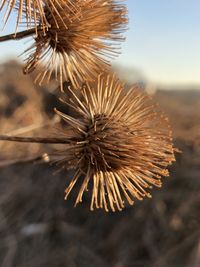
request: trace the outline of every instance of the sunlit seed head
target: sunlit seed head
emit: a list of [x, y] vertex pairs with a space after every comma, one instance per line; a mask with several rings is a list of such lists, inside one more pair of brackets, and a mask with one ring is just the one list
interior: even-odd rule
[[164, 115], [154, 103], [152, 99], [138, 86], [125, 90], [119, 80], [113, 75], [98, 76], [98, 82], [94, 83], [87, 82], [81, 89], [81, 93], [77, 91], [75, 92], [69, 88], [72, 95], [68, 104], [76, 112], [76, 116], [70, 116], [61, 112], [56, 110], [57, 113], [72, 129], [73, 134], [63, 130], [62, 135], [69, 139], [73, 136], [72, 142], [56, 155], [58, 163], [68, 168], [74, 167], [75, 171], [75, 175], [66, 190], [66, 199], [78, 180], [83, 181], [76, 200], [76, 204], [82, 202], [84, 193], [92, 186], [91, 209], [98, 208], [103, 208], [107, 211], [111, 209], [112, 211], [121, 210], [125, 207], [125, 203], [133, 204], [135, 199], [141, 200], [145, 197], [152, 197], [148, 191], [154, 186], [159, 187], [162, 185], [161, 178], [169, 175], [168, 171], [168, 167], [175, 160], [174, 155], [174, 148], [171, 139], [171, 132], [168, 121]]
[[[4, 24], [6, 25], [9, 20], [10, 15], [14, 12], [17, 13], [17, 16], [15, 32], [17, 32], [19, 27], [35, 28], [36, 35], [41, 28], [43, 33], [44, 34], [51, 26], [48, 20], [47, 14], [51, 13], [54, 18], [54, 23], [58, 24], [56, 20], [58, 17], [62, 22], [63, 20], [59, 13], [61, 9], [65, 10], [75, 14], [78, 10], [78, 6], [75, 6], [72, 0], [0, 0], [0, 11], [5, 10], [4, 17]], [[57, 18], [53, 15], [53, 14], [57, 14]]]
[[66, 8], [62, 9], [62, 2], [57, 9], [58, 13], [48, 7], [45, 11], [45, 16], [50, 26], [45, 35], [40, 31], [32, 46], [25, 52], [27, 55], [27, 62], [24, 68], [24, 73], [29, 73], [35, 70], [36, 76], [36, 81], [40, 84], [50, 80], [54, 72], [61, 85], [65, 81], [70, 81], [74, 87], [79, 87], [85, 79], [91, 81], [96, 78], [98, 74], [109, 67], [109, 63], [108, 59], [115, 57], [119, 51], [119, 47], [115, 44], [125, 39], [122, 35], [126, 28], [127, 22], [127, 9], [120, 1], [112, 0], [107, 1], [103, 0], [76, 0], [72, 2], [77, 9], [75, 13]]

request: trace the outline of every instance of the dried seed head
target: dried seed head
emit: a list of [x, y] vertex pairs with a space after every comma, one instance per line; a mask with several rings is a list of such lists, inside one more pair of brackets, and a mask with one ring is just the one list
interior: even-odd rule
[[[47, 10], [53, 14], [57, 14], [56, 15], [62, 22], [63, 20], [59, 13], [60, 9], [64, 14], [64, 10], [66, 7], [68, 11], [69, 10], [73, 13], [77, 12], [79, 11], [75, 8], [79, 8], [73, 4], [73, 0], [0, 0], [0, 12], [4, 7], [6, 10], [4, 17], [5, 23], [6, 24], [13, 10], [17, 12], [16, 31], [17, 32], [19, 25], [28, 27], [29, 28], [35, 27], [36, 34], [37, 34], [38, 28], [43, 29], [43, 35], [47, 29], [48, 31], [48, 29], [50, 25], [47, 20], [46, 15]], [[56, 17], [54, 16], [55, 24], [56, 22]]]
[[83, 182], [76, 200], [76, 204], [82, 201], [84, 191], [92, 186], [91, 211], [95, 208], [103, 208], [107, 211], [111, 208], [112, 211], [123, 209], [126, 201], [132, 205], [135, 199], [141, 200], [145, 197], [151, 197], [148, 191], [153, 186], [161, 187], [161, 176], [168, 176], [168, 172], [167, 167], [175, 160], [170, 127], [167, 119], [152, 102], [149, 96], [144, 93], [142, 89], [136, 86], [126, 91], [123, 86], [115, 76], [109, 75], [99, 76], [97, 84], [86, 83], [81, 90], [81, 95], [76, 94], [69, 88], [73, 96], [68, 104], [78, 113], [78, 117], [71, 117], [59, 111], [56, 111], [73, 129], [72, 133], [63, 132], [65, 138], [69, 138], [73, 137], [71, 144], [67, 145], [64, 151], [60, 151], [56, 156], [56, 162], [69, 168], [73, 167], [76, 171], [74, 176], [66, 191], [66, 199], [79, 178], [83, 176], [82, 180]]
[[42, 32], [38, 34], [33, 45], [29, 49], [24, 52], [27, 54], [27, 62], [24, 68], [24, 73], [29, 73], [36, 70], [36, 82], [42, 83], [50, 79], [54, 70], [57, 79], [62, 83], [69, 80], [75, 87], [79, 86], [86, 79], [91, 81], [100, 73], [109, 66], [107, 59], [118, 54], [118, 48], [114, 42], [123, 40], [121, 33], [125, 30], [127, 22], [127, 11], [126, 7], [116, 0], [74, 0], [72, 3], [80, 9], [76, 12], [71, 12], [68, 8], [63, 9], [58, 7], [59, 16], [54, 10], [45, 9], [45, 16], [50, 26], [45, 36]]

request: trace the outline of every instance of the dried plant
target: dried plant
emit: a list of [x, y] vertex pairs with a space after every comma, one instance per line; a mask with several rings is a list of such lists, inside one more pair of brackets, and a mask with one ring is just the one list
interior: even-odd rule
[[[73, 13], [76, 10], [72, 0], [1, 0], [0, 3], [0, 12], [4, 7], [6, 10], [4, 17], [5, 21], [5, 25], [8, 21], [11, 14], [13, 10], [17, 12], [17, 14], [16, 29], [15, 31], [16, 33], [21, 22], [22, 27], [24, 23], [29, 28], [30, 28], [34, 27], [37, 34], [38, 28], [43, 30], [43, 34], [50, 26], [46, 17], [46, 14], [47, 10], [50, 12], [56, 13], [57, 16], [61, 21], [62, 19], [57, 9], [63, 9], [67, 8], [69, 10]], [[56, 23], [56, 19], [54, 16], [55, 20], [55, 24]]]
[[5, 140], [21, 142], [51, 143], [62, 144], [62, 149], [54, 153], [45, 156], [45, 161], [52, 161], [68, 169], [75, 169], [75, 174], [65, 192], [66, 194], [65, 199], [67, 199], [71, 191], [77, 182], [83, 181], [77, 197], [75, 205], [82, 202], [83, 194], [88, 188], [92, 187], [92, 196], [90, 209], [99, 208], [103, 208], [107, 211], [111, 208], [112, 211], [124, 209], [126, 200], [130, 205], [134, 205], [134, 199], [141, 200], [145, 197], [152, 197], [148, 191], [153, 186], [161, 187], [162, 183], [161, 180], [162, 176], [168, 176], [168, 167], [175, 159], [170, 127], [167, 118], [153, 102], [151, 98], [144, 92], [142, 88], [135, 86], [127, 91], [115, 76], [107, 74], [108, 75], [99, 75], [97, 83], [91, 83], [87, 82], [82, 86], [81, 91], [74, 91], [68, 88], [72, 96], [68, 102], [64, 102], [76, 112], [76, 116], [70, 116], [59, 111], [55, 110], [58, 115], [67, 123], [68, 127], [56, 133], [57, 138], [35, 138], [0, 136], [0, 140]]
[[18, 11], [18, 15], [16, 31], [22, 16], [25, 18], [26, 30], [0, 37], [0, 42], [11, 40], [17, 40], [28, 37], [33, 37], [35, 42], [24, 52], [26, 64], [23, 69], [25, 74], [34, 72], [35, 76], [35, 82], [40, 84], [48, 83], [55, 73], [56, 79], [60, 82], [61, 88], [64, 81], [69, 81], [75, 87], [79, 87], [84, 80], [94, 81], [101, 72], [109, 68], [109, 59], [115, 57], [119, 52], [119, 48], [118, 43], [124, 39], [122, 33], [126, 30], [127, 20], [127, 10], [125, 5], [121, 3], [121, 0], [60, 0], [49, 0], [45, 1], [39, 0], [30, 1], [2, 0], [1, 10], [7, 3], [8, 7], [6, 15], [7, 20], [11, 12], [15, 7]]
[[57, 154], [56, 162], [69, 168], [73, 167], [76, 169], [74, 177], [66, 190], [66, 199], [78, 180], [83, 180], [75, 205], [82, 201], [83, 194], [92, 183], [92, 190], [91, 211], [95, 208], [104, 208], [107, 212], [110, 206], [112, 211], [124, 209], [126, 199], [131, 206], [135, 199], [141, 200], [145, 197], [152, 197], [147, 190], [154, 186], [161, 187], [161, 176], [168, 176], [168, 172], [167, 167], [175, 160], [170, 128], [167, 119], [151, 100], [149, 96], [144, 93], [142, 89], [136, 86], [127, 91], [115, 76], [109, 75], [103, 77], [99, 76], [97, 85], [91, 84], [87, 82], [81, 89], [81, 97], [69, 89], [73, 95], [69, 104], [78, 114], [77, 118], [68, 115], [56, 110], [57, 114], [72, 127], [73, 131], [69, 136], [67, 132], [63, 132], [67, 139], [73, 137], [73, 141], [67, 145], [63, 150]]
[[[17, 28], [23, 14], [28, 26], [35, 24], [33, 28], [11, 35], [0, 37], [0, 41], [6, 41], [14, 38], [19, 39], [29, 36], [35, 36], [33, 45], [25, 51], [27, 61], [24, 69], [24, 73], [36, 72], [36, 82], [42, 83], [50, 80], [55, 70], [56, 79], [60, 81], [61, 89], [64, 81], [70, 81], [68, 91], [72, 96], [68, 102], [64, 102], [77, 113], [74, 117], [57, 110], [56, 113], [69, 125], [58, 132], [56, 137], [50, 138], [35, 137], [31, 138], [12, 136], [0, 136], [0, 140], [58, 144], [62, 145], [62, 149], [49, 154], [29, 158], [27, 161], [36, 160], [52, 161], [68, 169], [73, 168], [75, 173], [65, 192], [65, 199], [67, 199], [74, 186], [82, 182], [75, 204], [82, 202], [84, 192], [91, 188], [92, 192], [90, 209], [103, 208], [107, 211], [122, 210], [127, 202], [133, 206], [135, 199], [141, 200], [145, 197], [151, 197], [149, 190], [154, 186], [160, 187], [162, 185], [161, 178], [168, 175], [168, 167], [175, 159], [170, 126], [166, 117], [152, 101], [150, 97], [137, 85], [127, 91], [123, 85], [114, 75], [105, 74], [109, 64], [108, 58], [118, 54], [118, 46], [114, 46], [115, 41], [123, 40], [121, 33], [125, 30], [127, 22], [127, 8], [117, 0], [79, 0], [69, 1], [65, 0], [29, 1], [8, 0], [7, 20], [13, 8], [17, 6], [18, 11]], [[2, 0], [2, 8], [7, 1]], [[82, 88], [74, 92], [74, 87]]]
[[92, 184], [92, 197], [90, 209], [99, 208], [103, 208], [108, 212], [110, 207], [112, 211], [124, 209], [126, 200], [130, 205], [134, 205], [134, 199], [142, 200], [145, 197], [152, 197], [148, 191], [152, 186], [161, 187], [162, 183], [161, 180], [162, 176], [168, 176], [168, 167], [175, 160], [170, 127], [167, 117], [159, 110], [158, 106], [154, 104], [150, 97], [140, 87], [136, 86], [128, 90], [124, 89], [123, 84], [113, 75], [99, 75], [97, 84], [87, 82], [82, 87], [80, 91], [74, 91], [68, 88], [72, 95], [69, 103], [64, 102], [75, 111], [77, 115], [73, 117], [56, 110], [56, 113], [67, 123], [68, 127], [61, 129], [56, 135], [59, 137], [49, 138], [35, 138], [0, 136], [0, 140], [5, 140], [23, 142], [50, 143], [62, 144], [62, 149], [50, 155], [45, 156], [45, 160], [50, 160], [69, 169], [75, 169], [75, 175], [65, 191], [67, 199], [71, 191], [77, 182], [83, 180], [75, 205], [82, 202], [83, 194]]
[[40, 84], [47, 80], [47, 83], [51, 77], [54, 70], [56, 74], [56, 78], [60, 80], [61, 86], [64, 81], [70, 81], [75, 87], [79, 86], [85, 79], [92, 80], [103, 70], [107, 68], [109, 64], [107, 58], [114, 56], [118, 53], [117, 46], [112, 45], [114, 41], [119, 41], [123, 40], [121, 33], [125, 30], [127, 21], [127, 11], [124, 5], [115, 0], [111, 0], [107, 1], [103, 0], [77, 0], [73, 2], [81, 10], [80, 14], [73, 12], [66, 8], [62, 8], [62, 1], [58, 9], [58, 13], [53, 10], [45, 9], [45, 16], [50, 26], [45, 36], [43, 32], [39, 32], [32, 46], [25, 51], [27, 58], [27, 62], [24, 68], [24, 73], [29, 73], [33, 71], [37, 73], [36, 79]]

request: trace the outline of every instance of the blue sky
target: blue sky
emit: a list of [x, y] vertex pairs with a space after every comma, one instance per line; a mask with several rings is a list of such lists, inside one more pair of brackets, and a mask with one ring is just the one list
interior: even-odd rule
[[[154, 83], [168, 85], [200, 85], [200, 0], [126, 0], [129, 11], [129, 29], [126, 34], [127, 40], [122, 45], [121, 55], [112, 63], [120, 64], [126, 68], [131, 69], [137, 69], [148, 80]], [[19, 55], [27, 46], [26, 41], [19, 42], [15, 41], [0, 44], [0, 61], [5, 60], [6, 58]], [[7, 30], [2, 33], [6, 34], [11, 27], [7, 27]]]

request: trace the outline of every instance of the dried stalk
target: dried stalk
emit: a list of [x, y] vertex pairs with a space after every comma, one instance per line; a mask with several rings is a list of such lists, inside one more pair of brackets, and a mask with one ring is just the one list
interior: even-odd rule
[[[26, 30], [19, 32], [10, 34], [2, 36], [0, 36], [0, 42], [3, 42], [13, 40], [20, 40], [24, 38], [26, 38], [30, 36], [35, 35], [35, 28], [33, 28], [31, 29]], [[38, 31], [42, 31], [42, 28], [39, 28]]]
[[17, 164], [27, 163], [31, 163], [41, 161], [41, 159], [44, 163], [45, 159], [45, 155], [47, 159], [47, 155], [45, 154], [41, 154], [43, 155], [38, 155], [30, 157], [23, 158], [11, 159], [0, 161], [0, 167], [5, 167]]
[[8, 141], [15, 142], [32, 143], [38, 143], [55, 144], [72, 144], [70, 143], [74, 140], [72, 139], [57, 138], [39, 137], [22, 137], [16, 136], [0, 135], [0, 141]]

